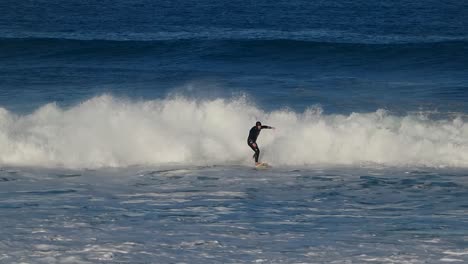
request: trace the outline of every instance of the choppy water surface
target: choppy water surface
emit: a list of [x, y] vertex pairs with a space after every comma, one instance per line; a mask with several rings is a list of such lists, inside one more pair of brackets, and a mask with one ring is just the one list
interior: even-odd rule
[[75, 171], [55, 169], [5, 168], [0, 171], [0, 206], [1, 210], [0, 261], [4, 263], [257, 263], [422, 263], [468, 262], [467, 215], [468, 182], [465, 170], [406, 168], [387, 168], [375, 166], [347, 167], [281, 168], [258, 171], [248, 167], [225, 166], [193, 167], [168, 166], [159, 168], [148, 168], [108, 169]]

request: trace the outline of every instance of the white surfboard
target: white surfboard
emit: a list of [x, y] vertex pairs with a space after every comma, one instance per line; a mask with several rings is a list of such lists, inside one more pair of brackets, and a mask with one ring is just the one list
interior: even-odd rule
[[257, 169], [267, 169], [272, 167], [267, 163], [261, 163], [257, 165], [254, 167]]

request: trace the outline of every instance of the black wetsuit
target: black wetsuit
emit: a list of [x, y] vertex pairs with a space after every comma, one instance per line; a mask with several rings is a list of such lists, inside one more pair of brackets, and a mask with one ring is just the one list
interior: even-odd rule
[[[257, 128], [257, 126], [252, 127], [250, 130], [249, 135], [247, 141], [248, 145], [252, 148], [255, 153], [253, 157], [254, 157], [256, 163], [258, 163], [259, 156], [260, 152], [258, 145], [256, 142], [257, 139], [259, 134], [260, 134], [261, 129], [270, 129], [273, 127], [262, 125], [260, 129]], [[255, 147], [254, 145], [255, 142]]]

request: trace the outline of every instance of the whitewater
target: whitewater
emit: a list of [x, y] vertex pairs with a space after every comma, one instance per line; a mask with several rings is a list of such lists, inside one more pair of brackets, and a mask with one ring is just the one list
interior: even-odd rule
[[468, 167], [468, 127], [462, 115], [439, 119], [430, 118], [427, 113], [414, 113], [399, 117], [381, 109], [369, 113], [325, 114], [319, 106], [311, 106], [303, 112], [295, 112], [289, 109], [265, 111], [257, 107], [244, 96], [231, 98], [197, 99], [174, 95], [161, 100], [132, 100], [103, 94], [70, 107], [60, 107], [55, 103], [49, 103], [28, 114], [16, 114], [0, 108], [0, 162], [4, 165], [77, 168], [123, 167], [137, 165], [187, 164], [192, 165], [247, 165], [251, 163], [251, 152], [245, 142], [249, 130], [257, 120], [275, 126], [278, 130], [263, 132], [259, 140], [262, 151], [262, 159], [277, 166], [340, 165], [378, 164], [392, 166]]

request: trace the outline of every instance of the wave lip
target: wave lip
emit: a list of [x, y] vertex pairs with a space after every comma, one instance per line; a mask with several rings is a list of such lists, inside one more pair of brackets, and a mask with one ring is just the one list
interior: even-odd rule
[[349, 115], [324, 115], [320, 108], [313, 107], [302, 113], [285, 110], [265, 112], [248, 102], [245, 97], [228, 99], [197, 100], [176, 96], [160, 100], [144, 101], [130, 101], [105, 95], [96, 97], [67, 109], [63, 109], [52, 103], [45, 105], [31, 114], [19, 116], [0, 107], [0, 163], [4, 165], [77, 168], [124, 167], [133, 165], [194, 164], [251, 164], [251, 151], [245, 143], [248, 131], [257, 119], [278, 129], [263, 131], [259, 139], [263, 159], [277, 166], [302, 166], [322, 164], [337, 165], [359, 165], [365, 163], [372, 163], [395, 166], [468, 167], [468, 126], [460, 116], [452, 119], [432, 120], [421, 115], [394, 116], [383, 110], [369, 113], [353, 113]]

